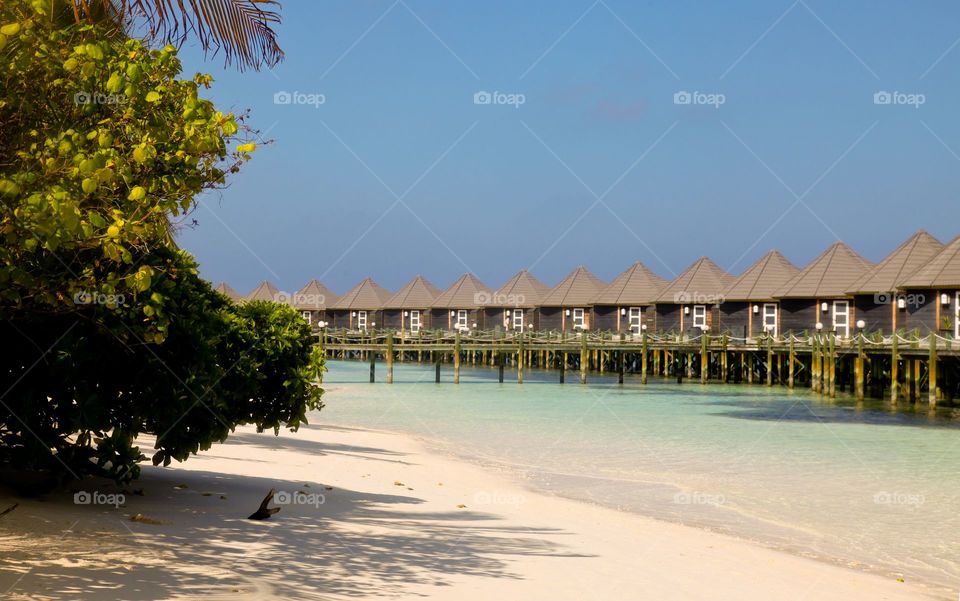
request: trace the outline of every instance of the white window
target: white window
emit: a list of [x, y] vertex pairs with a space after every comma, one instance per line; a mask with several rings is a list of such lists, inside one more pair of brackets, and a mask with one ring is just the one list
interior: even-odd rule
[[640, 307], [630, 307], [628, 312], [629, 318], [629, 328], [633, 333], [638, 334], [641, 332], [641, 322], [642, 312]]
[[357, 327], [359, 330], [366, 331], [367, 327], [367, 311], [357, 311]]
[[833, 328], [835, 333], [839, 336], [845, 338], [849, 337], [849, 303], [845, 300], [838, 300], [833, 302]]
[[574, 308], [573, 311], [573, 328], [576, 329], [581, 329], [581, 330], [585, 328], [585, 310], [581, 308]]
[[419, 332], [421, 325], [421, 312], [418, 310], [411, 310], [409, 313], [410, 322], [409, 320], [410, 330], [413, 332]]
[[522, 331], [524, 327], [524, 313], [523, 309], [513, 309], [513, 329]]
[[693, 305], [693, 327], [703, 330], [707, 329], [706, 310], [706, 305]]
[[956, 338], [960, 338], [960, 292], [957, 292], [955, 301], [954, 318], [954, 326], [955, 330], [954, 337]]
[[763, 305], [763, 325], [764, 331], [769, 333], [773, 336], [778, 336], [777, 311], [777, 305], [774, 303], [767, 303]]
[[468, 311], [466, 310], [458, 310], [456, 316], [456, 329], [463, 330], [468, 329], [467, 323]]
[[303, 311], [302, 314], [303, 319], [308, 323], [312, 323], [311, 316], [311, 312], [309, 311]]

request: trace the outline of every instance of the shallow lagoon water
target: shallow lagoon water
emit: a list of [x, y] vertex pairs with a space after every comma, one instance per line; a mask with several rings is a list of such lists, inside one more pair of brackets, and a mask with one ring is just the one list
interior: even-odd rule
[[498, 384], [496, 369], [463, 368], [460, 385], [453, 385], [449, 366], [445, 366], [441, 384], [435, 384], [433, 366], [406, 363], [395, 365], [395, 384], [385, 385], [384, 364], [377, 364], [377, 384], [368, 384], [369, 366], [362, 362], [330, 361], [325, 379], [327, 407], [311, 421], [406, 432], [424, 438], [441, 451], [504, 471], [535, 489], [661, 519], [719, 531], [791, 552], [925, 584], [955, 598], [960, 582], [960, 410], [929, 410], [926, 404], [891, 406], [889, 402], [827, 399], [806, 391], [774, 387], [652, 380], [645, 386], [629, 375], [621, 387], [614, 378], [591, 374], [591, 383], [582, 386], [569, 372], [567, 385], [557, 384], [557, 372], [527, 371], [522, 386], [508, 370], [505, 384]]

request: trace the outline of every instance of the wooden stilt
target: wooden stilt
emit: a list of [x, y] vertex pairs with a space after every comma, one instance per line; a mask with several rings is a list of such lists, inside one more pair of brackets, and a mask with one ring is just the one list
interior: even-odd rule
[[791, 391], [794, 387], [795, 381], [795, 365], [796, 361], [795, 342], [792, 335], [790, 335], [788, 366], [788, 387]]
[[865, 359], [863, 334], [861, 332], [858, 338], [858, 353], [854, 363], [855, 391], [855, 396], [857, 401], [861, 401], [864, 399]]
[[587, 381], [587, 372], [589, 361], [587, 342], [587, 331], [582, 331], [581, 334], [580, 370], [580, 382], [584, 385]]
[[931, 408], [935, 408], [938, 400], [937, 361], [936, 335], [932, 331], [929, 336], [928, 380], [928, 403]]
[[455, 335], [454, 352], [454, 373], [453, 380], [454, 384], [460, 384], [461, 350], [461, 334], [458, 330]]
[[706, 384], [709, 376], [708, 344], [709, 336], [705, 331], [701, 330], [700, 368], [700, 378], [701, 384]]
[[518, 367], [517, 378], [518, 384], [522, 384], [524, 375], [524, 336], [523, 332], [519, 332], [519, 344], [517, 356], [518, 357], [517, 366]]
[[898, 365], [899, 361], [898, 352], [898, 333], [894, 330], [892, 338], [890, 374], [891, 396], [891, 403], [895, 406], [898, 402], [899, 398]]
[[646, 331], [644, 331], [642, 335], [641, 365], [641, 384], [647, 384], [648, 357], [648, 340]]
[[386, 344], [387, 349], [385, 358], [386, 360], [386, 368], [387, 372], [386, 377], [386, 382], [389, 384], [393, 384], [394, 348], [393, 332], [387, 333]]
[[766, 336], [767, 349], [766, 372], [766, 386], [772, 386], [773, 382], [773, 361], [772, 338], [768, 333]]

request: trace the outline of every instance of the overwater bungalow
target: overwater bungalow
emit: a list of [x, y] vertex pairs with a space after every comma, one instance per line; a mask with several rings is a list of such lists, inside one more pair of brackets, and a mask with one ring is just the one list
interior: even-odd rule
[[922, 296], [922, 302], [906, 305], [907, 320], [905, 327], [912, 329], [916, 328], [925, 334], [934, 332], [944, 337], [960, 338], [960, 236], [958, 236], [929, 261], [927, 265], [913, 275], [904, 279], [900, 287], [907, 296], [913, 294], [915, 302], [918, 296]]
[[259, 284], [249, 293], [242, 299], [245, 301], [261, 301], [286, 302], [286, 297], [275, 285], [270, 282], [265, 280]]
[[723, 299], [723, 291], [733, 283], [734, 277], [723, 270], [707, 257], [701, 257], [665, 287], [655, 302], [655, 330], [661, 332], [684, 332], [697, 335], [702, 331], [716, 331], [720, 321], [719, 307]]
[[483, 321], [487, 329], [522, 331], [537, 330], [540, 326], [537, 308], [546, 294], [550, 292], [550, 287], [539, 280], [526, 270], [521, 270], [515, 274], [497, 290], [491, 292], [485, 302]]
[[340, 298], [317, 280], [313, 279], [293, 294], [289, 301], [292, 307], [298, 310], [306, 321], [313, 327], [325, 327], [330, 320], [326, 310]]
[[491, 288], [487, 286], [471, 273], [465, 273], [448, 288], [438, 295], [431, 308], [432, 328], [465, 331], [485, 328], [483, 317], [485, 302]]
[[383, 308], [383, 327], [390, 329], [416, 333], [423, 329], [430, 329], [431, 325], [430, 315], [432, 305], [442, 292], [421, 275], [417, 275], [384, 303]]
[[909, 311], [919, 303], [925, 305], [927, 296], [934, 296], [923, 292], [908, 294], [897, 291], [904, 281], [922, 270], [940, 252], [944, 249], [944, 244], [925, 231], [920, 230], [901, 244], [865, 275], [856, 281], [847, 291], [853, 298], [853, 304], [857, 319], [865, 322], [865, 331], [870, 332], [879, 331], [887, 334], [907, 326]]
[[719, 309], [719, 324], [718, 333], [726, 333], [734, 337], [753, 338], [765, 331], [777, 336], [780, 331], [779, 303], [774, 297], [774, 293], [796, 276], [801, 271], [778, 251], [772, 249], [746, 270], [728, 287], [722, 293], [723, 299]]
[[854, 331], [857, 315], [852, 303], [853, 297], [846, 293], [855, 283], [875, 266], [842, 242], [835, 242], [772, 295], [780, 302], [780, 328], [782, 332], [831, 331], [842, 337], [849, 337]]
[[637, 261], [601, 290], [592, 300], [594, 329], [638, 334], [645, 329], [653, 330], [655, 326], [655, 318], [654, 303], [669, 282], [650, 270], [641, 262]]
[[548, 292], [541, 301], [539, 309], [539, 324], [541, 330], [579, 331], [591, 329], [591, 302], [607, 284], [599, 279], [583, 266], [579, 266]]
[[234, 289], [224, 282], [221, 282], [214, 286], [214, 290], [222, 294], [234, 302], [240, 302], [244, 298]]
[[382, 324], [381, 316], [384, 303], [392, 296], [391, 292], [385, 289], [370, 278], [366, 278], [345, 294], [328, 308], [328, 313], [331, 327], [365, 331], [377, 328]]

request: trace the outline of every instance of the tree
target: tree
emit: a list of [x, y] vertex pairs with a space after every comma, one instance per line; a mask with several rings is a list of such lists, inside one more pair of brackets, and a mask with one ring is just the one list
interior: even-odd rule
[[0, 237], [0, 464], [77, 475], [94, 472], [122, 480], [136, 476], [141, 454], [135, 439], [144, 433], [156, 435], [154, 463], [182, 460], [224, 438], [239, 424], [254, 424], [261, 430], [297, 429], [309, 411], [322, 407], [318, 378], [323, 357], [313, 348], [309, 328], [292, 308], [271, 302], [236, 306], [199, 277], [194, 259], [170, 242], [169, 219], [190, 213], [200, 192], [221, 186], [257, 148], [242, 117], [220, 112], [199, 93], [213, 82], [208, 74], [179, 80], [180, 67], [175, 48], [149, 49], [140, 42], [113, 35], [102, 24], [56, 27], [44, 1], [15, 0], [0, 9]]

